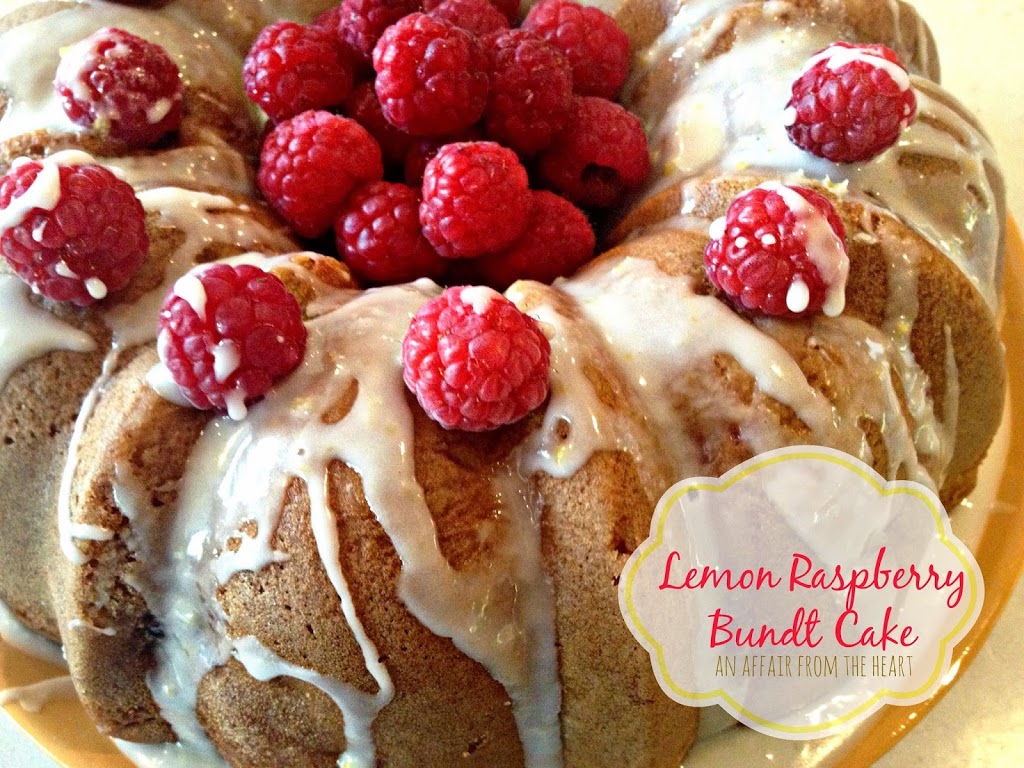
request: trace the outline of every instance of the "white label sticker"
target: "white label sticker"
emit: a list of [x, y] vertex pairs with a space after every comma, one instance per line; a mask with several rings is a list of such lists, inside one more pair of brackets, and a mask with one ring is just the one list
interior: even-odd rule
[[769, 452], [743, 463], [720, 478], [692, 478], [676, 484], [663, 495], [652, 520], [650, 536], [629, 558], [619, 583], [619, 606], [632, 633], [650, 654], [654, 672], [663, 690], [674, 700], [690, 706], [720, 705], [743, 723], [765, 734], [786, 739], [815, 739], [849, 728], [885, 704], [911, 705], [932, 697], [949, 670], [953, 648], [976, 621], [983, 599], [983, 577], [971, 552], [952, 532], [947, 515], [933, 491], [910, 481], [887, 482], [868, 466], [843, 452], [803, 445]]

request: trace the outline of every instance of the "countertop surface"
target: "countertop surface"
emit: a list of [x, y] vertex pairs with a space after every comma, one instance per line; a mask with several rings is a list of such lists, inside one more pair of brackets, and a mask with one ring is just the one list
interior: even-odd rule
[[[910, 734], [876, 764], [882, 768], [911, 768], [941, 765], [986, 768], [1019, 768], [1024, 762], [1024, 604], [1024, 582], [1019, 583], [994, 631], [958, 684]], [[1019, 141], [1024, 123], [1024, 58], [1020, 50], [1020, 30], [1024, 29], [1024, 4], [1018, 0], [917, 0], [915, 4], [930, 25], [938, 42], [943, 73], [943, 85], [974, 111], [993, 139], [1007, 179], [1009, 207], [1018, 222], [1024, 222], [1024, 146]], [[33, 743], [14, 726], [7, 713], [0, 711], [0, 764], [17, 768], [54, 768], [55, 763], [40, 753]]]

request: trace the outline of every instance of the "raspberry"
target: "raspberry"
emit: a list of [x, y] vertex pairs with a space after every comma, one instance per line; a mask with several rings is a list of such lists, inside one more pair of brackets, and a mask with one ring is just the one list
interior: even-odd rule
[[434, 136], [453, 133], [467, 128], [480, 118], [486, 104], [488, 87], [487, 58], [482, 46], [473, 35], [447, 22], [419, 13], [413, 13], [387, 29], [374, 50], [373, 63], [377, 76], [375, 87], [388, 122], [413, 135]]
[[165, 300], [159, 318], [158, 352], [163, 363], [187, 400], [197, 408], [226, 410], [233, 419], [245, 417], [245, 406], [263, 396], [275, 382], [292, 372], [301, 362], [305, 349], [307, 334], [298, 303], [279, 278], [254, 266], [216, 264], [195, 270], [179, 280]]
[[809, 189], [768, 182], [737, 197], [730, 205], [725, 216], [712, 224], [710, 241], [705, 250], [705, 265], [709, 279], [738, 305], [770, 315], [795, 317], [822, 311], [832, 317], [842, 312], [849, 264], [845, 248], [845, 229], [836, 211], [826, 198]]
[[793, 143], [811, 154], [836, 162], [856, 162], [870, 159], [891, 147], [916, 115], [916, 99], [910, 78], [896, 54], [883, 45], [854, 45], [839, 41], [809, 59], [799, 77], [794, 83], [785, 114], [788, 134]]
[[489, 288], [461, 286], [449, 289], [425, 305], [414, 317], [402, 345], [404, 380], [428, 415], [447, 429], [485, 431], [519, 421], [544, 401], [548, 393], [550, 346], [535, 320], [521, 312], [512, 302]]
[[383, 182], [376, 182], [357, 189], [350, 197], [335, 225], [338, 252], [356, 276], [370, 283], [402, 283], [422, 277], [439, 278], [444, 271], [446, 264], [422, 235], [418, 215], [419, 198], [416, 190], [404, 184]]
[[386, 29], [404, 17], [418, 10], [420, 5], [419, 0], [344, 0], [341, 7], [338, 33], [341, 39], [353, 48], [365, 62], [370, 62], [376, 45]]
[[473, 34], [483, 36], [490, 33], [508, 29], [509, 25], [507, 17], [487, 0], [444, 0], [444, 2], [431, 4], [427, 14], [434, 18], [444, 20]]
[[553, 144], [539, 156], [538, 171], [541, 179], [549, 186], [580, 206], [610, 207], [621, 201], [625, 194], [643, 184], [650, 170], [647, 140], [639, 119], [619, 105], [597, 97], [577, 97], [574, 101], [574, 111], [567, 129], [557, 136]]
[[281, 123], [266, 137], [261, 154], [258, 183], [266, 199], [299, 235], [310, 238], [319, 236], [329, 229], [352, 189], [362, 182], [381, 180], [383, 173], [380, 148], [367, 131], [355, 121], [322, 111], [309, 111]]
[[353, 86], [353, 70], [335, 35], [320, 29], [281, 20], [263, 29], [250, 50], [243, 64], [243, 78], [247, 95], [276, 123], [308, 110], [335, 106], [343, 103]]
[[408, 135], [390, 124], [384, 116], [372, 82], [363, 82], [355, 88], [346, 103], [345, 113], [365, 128], [379, 143], [385, 164], [394, 165], [402, 164], [414, 140]]
[[558, 277], [568, 275], [592, 258], [596, 242], [594, 233], [584, 213], [562, 197], [546, 191], [534, 191], [532, 209], [524, 234], [511, 246], [502, 252], [485, 256], [472, 262], [484, 282], [502, 291], [518, 279], [526, 279], [549, 283]]
[[511, 30], [488, 38], [490, 63], [490, 96], [485, 112], [485, 125], [488, 137], [513, 149], [525, 156], [533, 155], [550, 145], [558, 132], [566, 127], [572, 111], [572, 70], [563, 54], [534, 34], [520, 30]]
[[332, 34], [337, 35], [339, 31], [342, 17], [342, 5], [340, 4], [321, 13], [311, 22], [309, 26], [330, 32]]
[[520, 4], [519, 0], [491, 0], [492, 4], [506, 17], [510, 24], [514, 24], [519, 16], [519, 12]]
[[582, 6], [568, 0], [543, 0], [530, 10], [522, 25], [522, 29], [535, 33], [546, 40], [565, 54], [572, 68], [575, 92], [580, 95], [601, 97], [614, 100], [625, 82], [629, 66], [629, 38], [610, 16], [597, 8]]
[[[519, 0], [489, 0], [489, 4], [499, 11], [507, 23], [500, 28], [505, 29], [517, 19], [519, 11]], [[424, 12], [431, 12], [447, 0], [425, 0], [423, 7]]]
[[17, 160], [13, 167], [0, 181], [0, 250], [15, 273], [38, 293], [57, 301], [66, 301], [85, 306], [125, 287], [148, 254], [149, 242], [145, 222], [145, 213], [132, 188], [83, 153], [71, 151], [58, 153], [43, 162]]
[[54, 86], [67, 116], [75, 123], [135, 147], [145, 147], [154, 143], [167, 133], [177, 130], [181, 123], [183, 88], [178, 68], [163, 47], [119, 29], [109, 27], [101, 29], [65, 50], [57, 69]]
[[472, 142], [445, 145], [427, 165], [423, 182], [423, 196], [419, 216], [427, 239], [444, 258], [472, 258], [510, 246], [524, 232], [531, 205], [527, 174], [514, 152], [493, 142]]
[[421, 187], [425, 170], [428, 163], [437, 153], [439, 149], [447, 144], [483, 140], [483, 133], [474, 126], [453, 136], [421, 138], [414, 139], [404, 159], [404, 175], [407, 184], [417, 188]]

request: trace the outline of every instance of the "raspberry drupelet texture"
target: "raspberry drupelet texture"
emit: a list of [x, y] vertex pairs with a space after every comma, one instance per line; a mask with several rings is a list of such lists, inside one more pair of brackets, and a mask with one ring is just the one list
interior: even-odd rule
[[910, 78], [895, 52], [881, 45], [857, 45], [841, 42], [828, 47], [811, 58], [792, 87], [792, 94], [785, 113], [788, 134], [795, 144], [806, 151], [834, 162], [856, 162], [870, 159], [891, 147], [916, 115], [916, 98]]
[[531, 213], [524, 233], [513, 245], [501, 252], [484, 256], [473, 261], [472, 265], [483, 282], [502, 291], [517, 280], [526, 279], [549, 283], [561, 276], [569, 275], [593, 257], [596, 242], [593, 230], [583, 212], [562, 197], [546, 191], [531, 192], [533, 198]]
[[374, 48], [386, 29], [408, 15], [419, 10], [420, 4], [419, 0], [343, 0], [339, 14], [338, 34], [341, 40], [347, 44], [367, 63], [371, 62]]
[[419, 197], [417, 190], [404, 184], [383, 182], [376, 182], [359, 188], [351, 195], [335, 225], [338, 252], [354, 274], [364, 282], [375, 284], [391, 284], [411, 281], [423, 277], [438, 278], [444, 273], [447, 264], [423, 236], [418, 217]]
[[91, 129], [103, 137], [109, 137], [135, 147], [146, 147], [156, 142], [166, 134], [179, 128], [182, 117], [183, 88], [178, 68], [171, 57], [161, 46], [116, 28], [103, 28], [64, 51], [57, 69], [54, 86], [66, 114], [74, 123]]
[[518, 239], [525, 229], [531, 204], [527, 173], [514, 152], [493, 142], [471, 142], [445, 145], [427, 165], [424, 175], [419, 215], [424, 234], [440, 255], [446, 258], [474, 258], [503, 249]]
[[813, 190], [770, 182], [740, 195], [729, 206], [726, 216], [715, 221], [711, 228], [711, 239], [705, 250], [705, 264], [709, 280], [739, 306], [773, 316], [798, 317], [823, 311], [830, 316], [839, 314], [843, 308], [849, 263], [845, 248], [845, 228], [833, 206], [826, 198]]
[[473, 34], [481, 37], [488, 34], [508, 29], [509, 23], [505, 15], [500, 11], [488, 0], [444, 0], [444, 2], [434, 4], [428, 9], [428, 13], [431, 17], [444, 20]]
[[244, 418], [246, 405], [262, 397], [274, 383], [293, 371], [301, 362], [305, 349], [307, 334], [299, 304], [278, 277], [255, 266], [216, 264], [195, 270], [179, 280], [165, 300], [159, 318], [158, 352], [161, 360], [187, 400], [196, 408], [227, 411], [232, 418]]
[[[36, 292], [51, 299], [85, 306], [125, 287], [147, 256], [149, 245], [144, 211], [131, 186], [115, 177], [109, 170], [90, 162], [87, 155], [72, 151], [55, 155], [43, 163], [31, 161], [17, 163], [0, 181], [0, 250], [13, 271]], [[75, 164], [56, 164], [63, 158], [74, 158]]]
[[629, 69], [629, 38], [609, 15], [594, 7], [584, 7], [569, 0], [543, 0], [530, 10], [522, 25], [522, 29], [535, 33], [546, 40], [565, 54], [572, 68], [575, 92], [580, 95], [601, 97], [614, 100], [624, 84]]
[[336, 35], [325, 30], [281, 20], [265, 28], [258, 36], [243, 64], [243, 79], [247, 95], [274, 121], [279, 122], [310, 109], [333, 107], [342, 104], [351, 91], [353, 82], [353, 68]]
[[512, 302], [487, 287], [463, 287], [449, 289], [425, 305], [414, 317], [402, 345], [404, 380], [428, 415], [446, 428], [470, 431], [486, 431], [519, 421], [544, 402], [548, 393], [550, 345], [535, 320], [521, 312]]
[[529, 32], [517, 29], [490, 36], [486, 41], [490, 63], [490, 93], [484, 120], [487, 136], [513, 149], [524, 156], [531, 156], [551, 145], [557, 134], [566, 127], [572, 113], [573, 101], [572, 69], [564, 55], [544, 40]]
[[384, 116], [372, 82], [363, 82], [355, 87], [346, 102], [345, 109], [346, 115], [355, 120], [367, 130], [380, 146], [384, 164], [401, 166], [405, 162], [405, 158], [415, 140], [407, 134], [389, 123]]
[[466, 129], [480, 118], [486, 105], [488, 88], [487, 57], [479, 40], [468, 32], [445, 21], [415, 12], [388, 28], [374, 50], [373, 63], [377, 74], [375, 86], [385, 117], [394, 125], [413, 136], [440, 136]]
[[323, 12], [316, 16], [309, 26], [321, 29], [337, 35], [341, 23], [342, 13], [342, 6], [339, 2], [339, 4]]
[[627, 193], [643, 184], [650, 170], [650, 160], [646, 135], [638, 118], [618, 104], [597, 97], [577, 97], [574, 102], [574, 110], [568, 126], [538, 158], [538, 173], [544, 183], [578, 205], [585, 207], [610, 207], [620, 202]]
[[322, 111], [309, 111], [281, 123], [265, 139], [261, 155], [258, 177], [258, 184], [265, 198], [299, 235], [312, 238], [320, 236], [330, 228], [352, 189], [360, 183], [379, 180], [384, 176], [379, 145], [363, 127], [353, 120]]
[[414, 139], [407, 152], [404, 162], [404, 175], [406, 183], [417, 188], [421, 187], [425, 170], [428, 163], [437, 153], [440, 148], [448, 144], [479, 141], [485, 139], [482, 132], [476, 125], [454, 135], [438, 137], [422, 137]]
[[[517, 20], [519, 13], [520, 4], [518, 0], [488, 0], [489, 4], [498, 10], [507, 22], [503, 28], [507, 28]], [[423, 3], [423, 11], [429, 12], [448, 0], [425, 0]]]

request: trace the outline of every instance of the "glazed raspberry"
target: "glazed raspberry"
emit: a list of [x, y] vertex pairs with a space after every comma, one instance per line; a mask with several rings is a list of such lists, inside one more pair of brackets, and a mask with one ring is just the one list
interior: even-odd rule
[[[56, 154], [44, 162], [16, 161], [13, 167], [0, 181], [0, 250], [13, 271], [36, 292], [49, 298], [85, 306], [125, 287], [148, 254], [149, 242], [145, 222], [145, 213], [132, 188], [83, 153], [71, 151]], [[55, 205], [48, 204], [55, 197]]]
[[417, 188], [421, 187], [426, 166], [442, 146], [454, 143], [478, 141], [484, 138], [483, 133], [474, 126], [455, 135], [440, 137], [423, 137], [414, 139], [406, 155], [404, 162], [404, 174], [406, 183]]
[[356, 86], [346, 103], [345, 109], [346, 115], [355, 120], [367, 130], [379, 144], [385, 164], [394, 165], [402, 165], [414, 139], [389, 123], [384, 116], [372, 82], [365, 82]]
[[585, 214], [563, 198], [548, 191], [531, 192], [533, 198], [531, 213], [524, 233], [512, 246], [501, 252], [484, 256], [472, 262], [483, 282], [502, 291], [518, 279], [526, 279], [549, 283], [558, 277], [570, 274], [594, 256], [595, 236]]
[[473, 35], [447, 22], [416, 12], [406, 17], [386, 30], [374, 51], [373, 62], [377, 75], [375, 86], [384, 113], [389, 122], [412, 135], [433, 136], [449, 134], [467, 128], [480, 118], [486, 104], [488, 87], [487, 58], [481, 44]]
[[487, 0], [446, 0], [434, 5], [428, 11], [428, 15], [434, 18], [444, 20], [473, 34], [483, 36], [493, 32], [508, 29], [509, 24], [506, 16]]
[[474, 258], [486, 253], [492, 253], [511, 245], [524, 232], [531, 205], [527, 174], [514, 152], [493, 142], [473, 142], [445, 145], [427, 165], [423, 182], [423, 196], [419, 216], [427, 239], [444, 258]]
[[165, 300], [159, 318], [158, 352], [161, 360], [187, 400], [198, 409], [226, 410], [233, 419], [245, 417], [245, 406], [263, 396], [275, 382], [292, 372], [301, 362], [305, 349], [307, 334], [299, 305], [278, 277], [255, 266], [217, 264], [195, 270], [179, 280]]
[[620, 202], [626, 193], [640, 186], [646, 180], [650, 167], [647, 139], [638, 118], [617, 104], [596, 97], [576, 97], [568, 128], [557, 136], [553, 144], [539, 156], [538, 173], [546, 184], [580, 206], [608, 207]]
[[415, 315], [402, 344], [404, 380], [428, 415], [447, 429], [486, 431], [518, 421], [544, 402], [548, 392], [550, 346], [535, 320], [524, 314], [510, 301], [491, 289], [482, 287], [454, 287], [429, 302]]
[[267, 136], [262, 149], [258, 179], [259, 186], [269, 203], [291, 226], [300, 236], [317, 237], [329, 229], [352, 189], [362, 182], [381, 180], [383, 172], [379, 146], [365, 129], [353, 120], [337, 116], [324, 111], [309, 111], [281, 123]]
[[768, 182], [737, 197], [728, 208], [726, 216], [715, 221], [711, 228], [711, 239], [705, 250], [705, 265], [709, 279], [739, 306], [771, 315], [800, 316], [822, 311], [831, 317], [842, 312], [849, 264], [845, 248], [845, 229], [836, 211], [825, 197], [809, 189]]
[[572, 68], [575, 92], [580, 95], [601, 97], [614, 100], [625, 82], [629, 65], [629, 39], [611, 16], [596, 8], [582, 6], [569, 0], [543, 0], [530, 10], [521, 28], [539, 35], [565, 54]]
[[488, 137], [513, 149], [525, 156], [533, 155], [550, 145], [558, 132], [566, 127], [572, 111], [572, 69], [562, 53], [534, 34], [520, 30], [509, 30], [486, 39], [490, 61], [490, 94], [485, 113], [485, 126]]
[[839, 42], [823, 50], [808, 60], [801, 75], [794, 83], [785, 116], [790, 139], [803, 150], [835, 162], [855, 162], [870, 159], [895, 144], [902, 130], [910, 124], [916, 115], [916, 99], [909, 75], [894, 52], [882, 45], [855, 45]]
[[161, 46], [116, 28], [103, 28], [64, 51], [56, 73], [54, 86], [67, 116], [75, 123], [135, 147], [150, 146], [167, 133], [179, 129], [182, 115], [182, 84], [177, 66]]
[[439, 278], [447, 265], [423, 236], [418, 218], [419, 194], [411, 187], [399, 183], [376, 182], [357, 189], [350, 197], [335, 225], [338, 252], [355, 275], [366, 282], [379, 284], [408, 282], [421, 277]]
[[265, 28], [257, 38], [243, 64], [243, 79], [247, 95], [276, 123], [308, 110], [341, 105], [352, 90], [353, 70], [335, 35], [324, 30], [281, 20]]
[[349, 45], [367, 62], [371, 62], [374, 48], [386, 29], [404, 17], [418, 10], [420, 6], [419, 0], [344, 0], [341, 6], [339, 33], [340, 38]]

